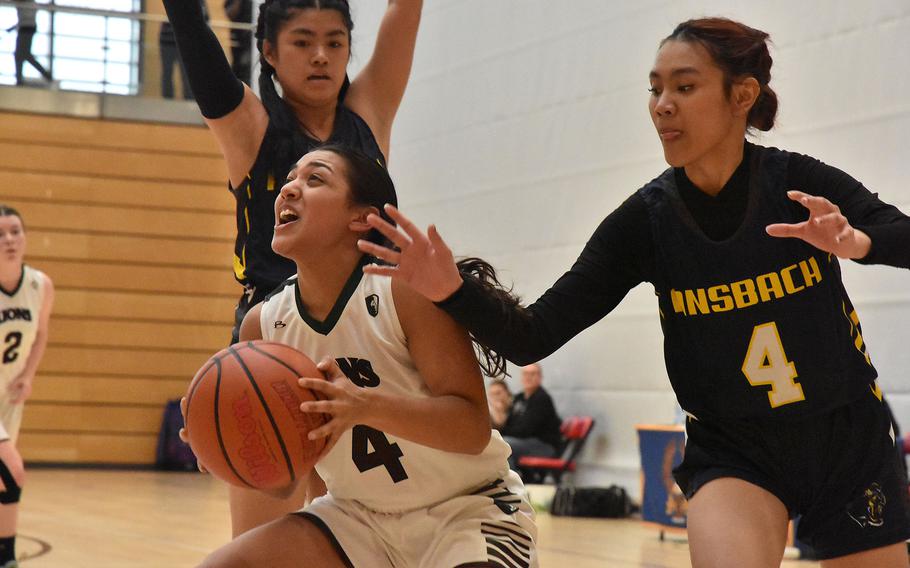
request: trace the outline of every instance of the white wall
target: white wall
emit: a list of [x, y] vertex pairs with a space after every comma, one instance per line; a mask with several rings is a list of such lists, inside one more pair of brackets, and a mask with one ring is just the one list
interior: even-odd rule
[[[759, 142], [813, 155], [854, 175], [884, 199], [910, 213], [910, 188], [898, 171], [910, 156], [906, 137], [910, 130], [910, 2], [906, 0], [707, 1], [619, 0], [426, 0], [412, 79], [394, 129], [390, 164], [404, 211], [422, 224], [434, 222], [458, 255], [480, 255], [494, 263], [527, 300], [533, 300], [569, 267], [600, 220], [636, 189], [667, 167], [647, 113], [647, 77], [658, 43], [680, 20], [707, 15], [724, 15], [769, 32], [774, 43], [773, 85], [782, 100], [778, 128]], [[590, 413], [599, 421], [584, 457], [578, 483], [619, 483], [638, 494], [637, 423], [668, 423], [674, 418], [674, 400], [662, 361], [661, 338], [652, 286], [635, 288], [616, 311], [544, 361], [544, 382], [563, 414]], [[910, 271], [863, 267], [845, 262], [846, 282], [862, 319], [866, 340], [900, 422], [910, 431]], [[354, 1], [356, 23], [354, 72], [368, 59], [384, 1]]]

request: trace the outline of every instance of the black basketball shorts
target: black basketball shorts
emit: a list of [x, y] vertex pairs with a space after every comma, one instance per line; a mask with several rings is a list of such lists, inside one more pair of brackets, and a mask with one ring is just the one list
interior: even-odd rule
[[677, 483], [689, 499], [709, 481], [724, 477], [738, 478], [763, 488], [778, 497], [792, 516], [801, 515], [797, 539], [813, 548], [819, 559], [829, 559], [901, 542], [910, 538], [910, 507], [907, 481], [889, 412], [884, 404], [870, 389], [868, 396], [832, 411], [800, 420], [787, 421], [764, 419], [708, 421], [689, 418], [687, 425], [687, 441], [684, 460], [674, 472]]

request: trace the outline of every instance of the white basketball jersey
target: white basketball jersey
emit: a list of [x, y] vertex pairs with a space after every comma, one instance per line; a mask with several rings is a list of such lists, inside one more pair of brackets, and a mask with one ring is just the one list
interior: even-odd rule
[[[287, 285], [264, 303], [261, 312], [263, 338], [295, 347], [315, 361], [327, 356], [335, 358], [347, 377], [359, 387], [380, 389], [391, 394], [414, 397], [429, 397], [430, 393], [412, 361], [393, 301], [390, 279], [362, 273], [359, 267], [345, 287], [334, 308], [324, 323], [313, 320], [300, 303], [296, 279], [289, 280]], [[331, 451], [315, 466], [331, 495], [338, 499], [352, 499], [377, 512], [400, 512], [429, 506], [466, 493], [507, 473], [510, 448], [494, 430], [490, 442], [480, 455], [459, 454], [434, 449], [395, 437], [359, 424], [344, 434]], [[440, 423], [436, 426], [457, 436], [449, 424]]]
[[5, 390], [6, 385], [23, 371], [36, 336], [43, 303], [45, 278], [43, 273], [26, 265], [23, 269], [21, 278], [15, 290], [8, 291], [0, 287], [0, 386]]

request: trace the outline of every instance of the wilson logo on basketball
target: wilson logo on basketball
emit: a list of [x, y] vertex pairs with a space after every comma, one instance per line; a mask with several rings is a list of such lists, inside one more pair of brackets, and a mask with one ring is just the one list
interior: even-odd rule
[[274, 457], [265, 444], [257, 423], [252, 416], [252, 409], [248, 394], [244, 393], [242, 397], [235, 400], [232, 405], [233, 414], [238, 430], [243, 438], [243, 443], [238, 453], [245, 463], [256, 485], [265, 485], [279, 476]]
[[283, 403], [294, 423], [301, 441], [301, 444], [305, 451], [315, 449], [312, 443], [309, 443], [307, 436], [310, 430], [314, 428], [309, 417], [300, 410], [301, 398], [291, 387], [287, 382], [282, 380], [272, 382], [271, 386]]

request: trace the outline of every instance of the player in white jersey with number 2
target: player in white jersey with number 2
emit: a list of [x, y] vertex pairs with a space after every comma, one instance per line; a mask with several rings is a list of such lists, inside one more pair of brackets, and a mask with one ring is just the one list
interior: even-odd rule
[[26, 243], [24, 223], [19, 213], [11, 207], [0, 205], [0, 483], [0, 568], [12, 568], [18, 566], [15, 559], [15, 540], [18, 516], [18, 505], [24, 477], [23, 461], [15, 445], [22, 417], [23, 404], [31, 393], [33, 379], [47, 343], [48, 324], [54, 296], [53, 284], [45, 274], [23, 263]]
[[[317, 392], [323, 400], [302, 404], [303, 411], [325, 413], [330, 420], [311, 434], [311, 438], [326, 438], [327, 447], [315, 468], [329, 490], [302, 510], [254, 528], [212, 554], [202, 565], [223, 567], [256, 566], [407, 568], [472, 567], [537, 567], [535, 519], [518, 475], [508, 469], [509, 446], [491, 428], [481, 371], [468, 334], [428, 300], [396, 281], [364, 274], [361, 267], [372, 259], [357, 251], [358, 238], [384, 239], [366, 223], [368, 213], [381, 213], [383, 204], [396, 202], [394, 186], [384, 167], [354, 150], [327, 144], [299, 159], [276, 201], [273, 250], [297, 262], [298, 274], [248, 313], [240, 329], [240, 341], [262, 338], [291, 345], [315, 359], [328, 380], [303, 377], [300, 384]], [[501, 369], [505, 361], [485, 350], [486, 370]], [[480, 272], [490, 266], [473, 258], [468, 263]]]

